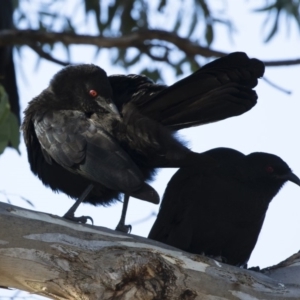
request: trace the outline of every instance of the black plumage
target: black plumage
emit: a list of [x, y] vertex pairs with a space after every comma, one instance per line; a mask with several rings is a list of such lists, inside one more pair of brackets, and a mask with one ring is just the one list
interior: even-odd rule
[[235, 150], [227, 148], [218, 148], [205, 152], [216, 160], [217, 166], [206, 168], [196, 163], [192, 166], [180, 168], [168, 183], [157, 218], [149, 234], [150, 239], [156, 240], [195, 254], [203, 254], [214, 257], [219, 257], [226, 263], [238, 266], [246, 266], [257, 240], [262, 227], [269, 204], [279, 191], [286, 181], [291, 181], [300, 186], [300, 179], [294, 175], [289, 167], [282, 159], [275, 155], [259, 152], [245, 155]]
[[[256, 104], [257, 96], [253, 89], [257, 83], [257, 79], [263, 75], [264, 67], [263, 63], [256, 59], [249, 59], [245, 53], [234, 53], [212, 62], [190, 76], [169, 87], [155, 84], [145, 76], [131, 75], [125, 76], [117, 75], [109, 76], [99, 67], [92, 65], [69, 66], [55, 75], [48, 88], [30, 102], [26, 110], [22, 128], [28, 152], [28, 157], [33, 173], [37, 175], [45, 185], [49, 186], [55, 191], [61, 191], [74, 198], [79, 198], [88, 186], [92, 190], [83, 197], [85, 202], [106, 205], [117, 199], [121, 193], [155, 203], [159, 202], [158, 194], [144, 181], [151, 179], [155, 169], [161, 167], [179, 167], [193, 163], [195, 155], [178, 141], [173, 135], [174, 130], [216, 121], [243, 113], [250, 109]], [[196, 156], [205, 165], [210, 163], [210, 158]]]

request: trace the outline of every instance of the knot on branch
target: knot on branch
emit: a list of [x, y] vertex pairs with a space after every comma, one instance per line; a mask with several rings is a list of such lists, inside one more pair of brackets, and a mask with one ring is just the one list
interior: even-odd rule
[[[120, 282], [115, 287], [115, 293], [111, 299], [123, 299], [124, 295], [132, 297], [132, 299], [170, 299], [171, 295], [174, 295], [174, 290], [178, 289], [176, 282], [177, 278], [174, 274], [174, 266], [166, 261], [163, 257], [155, 253], [148, 251], [142, 251], [136, 252], [126, 251], [120, 260], [121, 267], [120, 270], [122, 273]], [[190, 298], [181, 298], [184, 299], [192, 299]]]

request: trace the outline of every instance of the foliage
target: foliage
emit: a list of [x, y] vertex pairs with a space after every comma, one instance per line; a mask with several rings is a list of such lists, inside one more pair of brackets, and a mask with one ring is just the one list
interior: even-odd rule
[[281, 15], [286, 15], [286, 19], [288, 27], [289, 27], [291, 19], [295, 21], [300, 29], [300, 0], [277, 0], [271, 2], [271, 5], [267, 0], [267, 4], [264, 8], [255, 9], [254, 12], [267, 13], [267, 15], [264, 24], [270, 23], [272, 18], [274, 20], [270, 30], [265, 39], [265, 42], [269, 42], [275, 35], [279, 30], [279, 23]]
[[0, 155], [9, 144], [19, 152], [18, 148], [19, 142], [19, 128], [17, 119], [15, 115], [10, 111], [10, 107], [7, 94], [6, 93], [3, 87], [3, 86], [0, 85]]
[[[110, 0], [81, 0], [73, 1], [63, 0], [41, 1], [15, 0], [15, 27], [29, 29], [37, 29], [43, 31], [67, 32], [76, 34], [89, 33], [85, 26], [94, 23], [98, 31], [93, 34], [108, 37], [125, 36], [136, 31], [155, 29], [166, 30], [191, 41], [204, 47], [211, 47], [215, 37], [215, 27], [219, 25], [227, 28], [231, 36], [234, 32], [234, 26], [227, 14], [227, 0], [219, 1], [199, 0]], [[186, 67], [193, 71], [200, 67], [199, 55], [186, 55], [185, 51], [178, 52], [178, 48], [171, 43], [145, 39], [137, 50], [130, 47], [125, 49], [115, 48], [111, 52], [111, 62], [126, 68], [136, 65], [146, 59], [158, 62], [153, 64], [146, 70], [141, 70], [151, 76], [153, 80], [161, 79], [159, 62], [166, 62], [175, 70], [177, 75], [181, 75]], [[288, 21], [295, 19], [300, 29], [299, 0], [265, 0], [265, 6], [253, 11], [267, 14], [265, 23], [271, 22], [275, 16], [272, 27], [268, 33], [265, 42], [270, 41], [279, 29], [279, 16], [285, 12]], [[53, 49], [54, 45], [44, 45], [40, 48], [49, 55]], [[69, 48], [65, 45], [69, 61], [70, 55]], [[100, 53], [103, 49], [97, 49], [96, 54]], [[83, 14], [85, 19], [81, 19]], [[29, 9], [32, 13], [28, 13]]]

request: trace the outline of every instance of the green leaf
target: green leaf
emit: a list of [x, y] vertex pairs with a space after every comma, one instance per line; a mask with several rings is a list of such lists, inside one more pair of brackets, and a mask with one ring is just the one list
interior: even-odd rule
[[176, 76], [179, 76], [183, 74], [182, 67], [182, 65], [181, 64], [177, 64], [175, 67], [175, 69], [176, 73], [175, 71]]
[[206, 2], [207, 1], [202, 0], [197, 0], [197, 1], [201, 8], [206, 19], [207, 18], [211, 16], [211, 14], [208, 6]]
[[158, 11], [163, 12], [161, 11], [165, 8], [166, 4], [166, 0], [161, 0], [158, 7]]
[[139, 10], [139, 20], [138, 18], [137, 23], [139, 28], [143, 28], [147, 29], [149, 27], [148, 20], [149, 13], [148, 12], [148, 7], [144, 2], [144, 4]]
[[273, 36], [274, 36], [278, 29], [278, 24], [279, 20], [280, 10], [277, 11], [279, 12], [277, 12], [273, 27], [268, 36], [265, 40], [264, 42], [266, 43], [270, 41]]
[[10, 111], [10, 107], [7, 94], [6, 93], [3, 86], [1, 84], [0, 86], [0, 125], [5, 122], [8, 116]]
[[270, 31], [267, 37], [264, 42], [269, 42], [274, 36], [277, 32], [279, 28], [279, 23], [280, 15], [285, 14], [287, 18], [287, 27], [289, 24], [290, 20], [295, 20], [299, 28], [300, 28], [300, 15], [299, 11], [300, 3], [299, 1], [291, 0], [273, 0], [272, 4], [266, 6], [258, 9], [252, 10], [255, 12], [260, 12], [267, 13], [267, 17], [266, 17], [264, 22], [263, 25], [264, 26], [268, 23], [271, 18], [271, 17], [275, 15], [274, 22]]
[[126, 58], [127, 49], [119, 49], [118, 48], [116, 57], [113, 61], [113, 64], [116, 64], [117, 63], [123, 66], [124, 66], [125, 56]]
[[10, 106], [9, 104], [8, 97], [2, 85], [0, 85], [0, 155], [8, 145], [9, 144], [19, 152], [18, 148], [19, 142], [19, 128], [17, 118], [10, 110]]
[[207, 43], [207, 45], [210, 46], [213, 40], [214, 34], [212, 25], [208, 24], [207, 23], [205, 36]]
[[100, 1], [98, 0], [86, 0], [84, 1], [85, 9], [86, 14], [90, 12], [90, 11], [94, 11], [99, 13], [99, 17], [100, 15]]
[[96, 23], [98, 28], [99, 32], [102, 32], [103, 26], [101, 23], [101, 9], [100, 0], [85, 0], [85, 8], [86, 16], [90, 11], [94, 12], [95, 16]]
[[191, 72], [193, 72], [193, 73], [197, 71], [200, 67], [200, 66], [197, 61], [196, 61], [194, 57], [190, 57], [189, 60], [189, 61]]
[[6, 140], [7, 141], [3, 140], [2, 142], [2, 136], [0, 136], [0, 154], [2, 154], [7, 146], [8, 145], [8, 141]]
[[182, 19], [182, 11], [180, 10], [178, 14], [177, 19], [174, 26], [173, 31], [173, 32], [177, 33], [177, 32], [179, 29], [181, 25]]
[[18, 153], [20, 154], [18, 147], [20, 142], [20, 138], [18, 121], [16, 116], [12, 113], [10, 112], [8, 119], [9, 127], [9, 140], [12, 147], [17, 150]]
[[19, 0], [12, 0], [13, 8], [14, 10], [19, 8]]
[[258, 9], [254, 9], [253, 12], [264, 12], [269, 11], [274, 8], [276, 8], [276, 3], [272, 4], [268, 6], [263, 7]]
[[73, 26], [72, 22], [70, 18], [66, 17], [64, 21], [65, 21], [64, 26], [64, 32], [76, 33], [75, 32], [75, 28]]
[[154, 82], [158, 82], [156, 81], [161, 80], [161, 76], [160, 72], [156, 69], [152, 70], [146, 69], [143, 70], [139, 73], [142, 74], [148, 77], [154, 81]]
[[46, 32], [47, 30], [47, 29], [41, 19], [39, 19], [39, 30], [42, 32]]
[[194, 11], [192, 18], [192, 20], [190, 24], [189, 33], [188, 31], [187, 37], [190, 37], [194, 30], [198, 22], [198, 15], [196, 11]]
[[138, 53], [134, 58], [130, 59], [126, 59], [125, 64], [126, 64], [126, 68], [127, 67], [131, 66], [135, 64], [139, 61], [141, 57], [141, 53]]
[[127, 0], [126, 3], [123, 4], [123, 10], [120, 17], [121, 22], [120, 25], [120, 29], [123, 34], [125, 34], [131, 32], [133, 28], [134, 28], [138, 27], [137, 20], [136, 20], [132, 17], [132, 13], [134, 2], [134, 0]]
[[56, 14], [45, 11], [39, 11], [38, 13], [42, 16], [47, 16], [53, 18], [55, 15]]
[[121, 0], [116, 0], [114, 4], [114, 5], [109, 6], [108, 9], [108, 18], [105, 24], [104, 23], [104, 28], [106, 28], [110, 26], [111, 25], [114, 18], [117, 14], [116, 14], [119, 8]]

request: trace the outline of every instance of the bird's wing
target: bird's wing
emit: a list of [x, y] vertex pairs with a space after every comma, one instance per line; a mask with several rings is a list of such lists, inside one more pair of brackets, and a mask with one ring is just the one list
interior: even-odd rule
[[[155, 240], [183, 249], [188, 249], [192, 240], [193, 234], [193, 225], [188, 215], [190, 211], [191, 203], [186, 200], [186, 195], [183, 193], [191, 183], [190, 174], [184, 171], [189, 169], [187, 168], [181, 168], [172, 178], [168, 184], [161, 205], [157, 218], [149, 234], [148, 238]], [[197, 179], [197, 186], [201, 185], [201, 180]]]
[[120, 111], [122, 110], [122, 106], [129, 102], [140, 106], [145, 103], [154, 96], [168, 87], [164, 85], [156, 84], [151, 80], [143, 75], [139, 75], [131, 74], [129, 75], [112, 75], [108, 77], [113, 92], [114, 102]]
[[[237, 52], [216, 60], [206, 65], [191, 75], [166, 88], [160, 85], [156, 85], [150, 81], [139, 77], [131, 77], [126, 79], [123, 77], [116, 77], [110, 80], [113, 90], [116, 90], [116, 102], [122, 94], [122, 103], [133, 101], [141, 113], [160, 122], [164, 125], [176, 130], [209, 123], [217, 121], [242, 114], [252, 108], [256, 103], [257, 95], [253, 89], [257, 84], [257, 79], [263, 76], [264, 72], [264, 64], [260, 61], [256, 59], [249, 59], [245, 53]], [[119, 84], [126, 81], [127, 85]]]
[[232, 240], [228, 242], [227, 246], [228, 252], [234, 254], [235, 262], [238, 266], [242, 266], [247, 264], [249, 259], [256, 244], [263, 225], [266, 213], [262, 213], [259, 219], [254, 220], [252, 219], [247, 228], [247, 231], [241, 229], [237, 227], [233, 229], [236, 233], [236, 237], [235, 235]]
[[41, 116], [37, 116], [34, 120], [34, 126], [37, 137], [41, 145], [45, 159], [50, 164], [54, 161], [68, 170], [79, 174], [92, 181], [97, 182], [111, 189], [126, 192], [137, 190], [143, 183], [142, 175], [137, 167], [114, 138], [107, 133], [99, 124], [90, 118], [86, 117], [84, 113], [77, 111], [68, 111], [51, 111]]
[[201, 157], [202, 153], [195, 156], [195, 164], [190, 167], [183, 167], [178, 170], [169, 182], [165, 192], [157, 219], [152, 228], [149, 234], [149, 238], [172, 245], [181, 249], [187, 250], [191, 248], [194, 239], [199, 236], [206, 237], [209, 230], [211, 235], [215, 234], [213, 226], [207, 226], [208, 221], [206, 213], [213, 214], [218, 218], [218, 215], [223, 213], [215, 209], [214, 205], [211, 200], [212, 195], [219, 199], [223, 195], [213, 186], [223, 179], [218, 177], [218, 171], [221, 166], [225, 166], [233, 160], [237, 160], [245, 155], [233, 149], [227, 148], [216, 148], [203, 153], [210, 156], [216, 163], [208, 167], [204, 165], [197, 160], [197, 156]]

